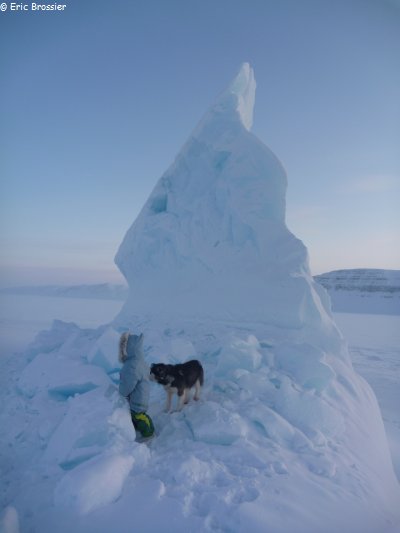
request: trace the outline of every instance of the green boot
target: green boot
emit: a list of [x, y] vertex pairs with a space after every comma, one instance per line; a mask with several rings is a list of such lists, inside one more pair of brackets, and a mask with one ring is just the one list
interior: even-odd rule
[[137, 413], [131, 410], [131, 419], [136, 431], [139, 431], [143, 438], [149, 438], [153, 436], [154, 432], [154, 426], [150, 416], [143, 412]]

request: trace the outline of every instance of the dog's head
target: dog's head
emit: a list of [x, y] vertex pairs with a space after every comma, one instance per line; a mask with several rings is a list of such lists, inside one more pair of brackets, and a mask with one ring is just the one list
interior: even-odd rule
[[150, 368], [150, 380], [155, 381], [160, 384], [164, 385], [168, 385], [170, 382], [170, 376], [169, 374], [170, 366], [162, 363], [152, 364]]

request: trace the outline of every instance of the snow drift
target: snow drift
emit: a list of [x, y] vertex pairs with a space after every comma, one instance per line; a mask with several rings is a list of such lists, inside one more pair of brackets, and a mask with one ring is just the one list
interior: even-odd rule
[[[111, 325], [88, 331], [57, 321], [50, 332], [40, 334], [25, 356], [25, 366], [1, 422], [3, 428], [21, 403], [26, 406], [30, 434], [14, 425], [7, 435], [7, 444], [24, 437], [28, 445], [39, 440], [31, 455], [37, 466], [23, 469], [19, 491], [8, 489], [3, 523], [12, 519], [35, 531], [118, 532], [159, 530], [166, 526], [175, 531], [321, 532], [372, 533], [394, 529], [399, 519], [400, 489], [393, 471], [380, 412], [373, 391], [351, 366], [346, 344], [331, 317], [329, 299], [324, 289], [311, 278], [305, 246], [288, 231], [285, 224], [286, 175], [278, 159], [251, 132], [255, 87], [253, 70], [245, 63], [233, 82], [205, 115], [175, 160], [157, 184], [122, 243], [115, 260], [128, 281], [130, 293], [124, 308]], [[118, 378], [117, 335], [127, 328], [144, 332], [147, 362], [179, 362], [197, 356], [205, 367], [206, 383], [201, 402], [191, 402], [181, 413], [163, 414], [164, 392], [154, 384], [150, 411], [157, 433], [149, 448], [136, 442], [126, 402], [119, 398], [114, 385]]]

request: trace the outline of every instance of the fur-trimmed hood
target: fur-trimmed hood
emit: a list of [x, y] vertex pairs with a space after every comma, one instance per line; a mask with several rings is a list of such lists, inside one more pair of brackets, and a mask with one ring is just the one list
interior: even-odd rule
[[127, 357], [127, 345], [130, 333], [128, 331], [121, 334], [119, 344], [119, 351], [118, 358], [120, 363], [124, 363], [126, 361]]
[[120, 363], [124, 363], [128, 359], [135, 358], [139, 358], [143, 356], [143, 333], [136, 335], [132, 334], [128, 331], [122, 333], [120, 338], [119, 345], [119, 359]]

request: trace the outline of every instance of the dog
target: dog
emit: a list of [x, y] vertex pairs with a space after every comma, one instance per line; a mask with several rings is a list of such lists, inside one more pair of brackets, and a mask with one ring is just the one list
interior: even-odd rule
[[175, 365], [159, 363], [151, 365], [150, 372], [150, 380], [154, 381], [164, 386], [167, 395], [166, 410], [168, 413], [171, 409], [172, 397], [175, 392], [178, 396], [178, 410], [180, 411], [183, 407], [183, 405], [189, 403], [189, 392], [191, 388], [195, 387], [194, 400], [199, 400], [201, 388], [204, 382], [204, 373], [203, 368], [198, 360], [192, 360], [185, 363]]

